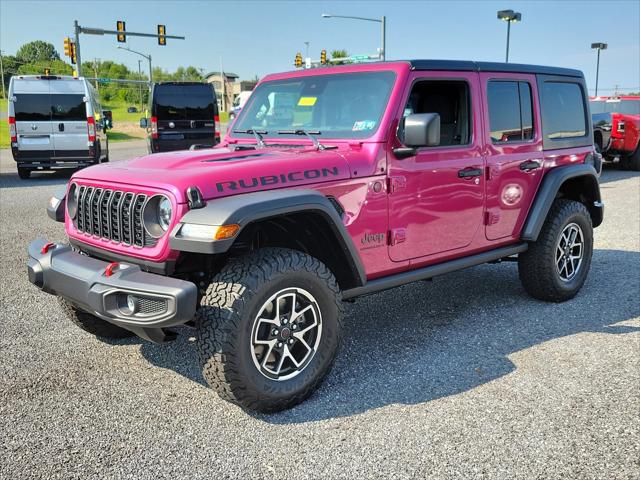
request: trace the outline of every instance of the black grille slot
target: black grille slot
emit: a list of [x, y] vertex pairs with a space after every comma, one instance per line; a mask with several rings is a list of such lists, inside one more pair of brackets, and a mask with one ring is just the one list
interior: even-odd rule
[[139, 247], [154, 246], [157, 242], [145, 232], [143, 221], [143, 209], [148, 195], [84, 186], [79, 186], [78, 195], [78, 206], [75, 224], [79, 231], [98, 237], [129, 245], [134, 245]]

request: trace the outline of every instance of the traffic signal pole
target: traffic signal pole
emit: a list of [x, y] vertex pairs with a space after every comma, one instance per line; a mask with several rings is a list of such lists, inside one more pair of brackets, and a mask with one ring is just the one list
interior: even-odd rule
[[[74, 20], [74, 33], [76, 49], [77, 69], [78, 76], [82, 76], [82, 70], [80, 50], [80, 34], [99, 35], [112, 35], [119, 36], [117, 35], [144, 37], [150, 38], [165, 39], [177, 39], [184, 40], [185, 36], [151, 34], [147, 33], [123, 31], [100, 29], [102, 28], [83, 27], [79, 25], [77, 20]], [[151, 73], [151, 57], [148, 56], [150, 71]], [[150, 73], [150, 82], [152, 82], [151, 75]]]
[[74, 20], [74, 37], [76, 52], [76, 68], [78, 77], [82, 76], [82, 72], [80, 46], [80, 38], [81, 28], [79, 25], [77, 20]]

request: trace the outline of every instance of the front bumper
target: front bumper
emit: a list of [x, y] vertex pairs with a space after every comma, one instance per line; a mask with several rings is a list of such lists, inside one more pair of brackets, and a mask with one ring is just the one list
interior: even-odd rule
[[192, 319], [196, 311], [198, 291], [194, 283], [161, 275], [144, 272], [136, 264], [118, 263], [109, 276], [106, 271], [109, 263], [73, 251], [70, 246], [59, 244], [44, 250], [47, 241], [38, 238], [29, 245], [28, 273], [30, 282], [45, 292], [62, 297], [79, 308], [100, 318], [131, 331], [144, 338], [154, 341], [161, 341], [164, 337], [161, 329], [186, 323]]

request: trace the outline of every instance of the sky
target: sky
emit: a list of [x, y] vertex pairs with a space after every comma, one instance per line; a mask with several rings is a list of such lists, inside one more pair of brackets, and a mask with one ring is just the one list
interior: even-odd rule
[[[60, 53], [63, 49], [63, 37], [72, 35], [74, 19], [83, 26], [115, 30], [116, 20], [124, 20], [128, 31], [155, 33], [157, 24], [166, 24], [167, 34], [184, 35], [186, 40], [168, 40], [166, 47], [159, 46], [155, 39], [129, 37], [128, 47], [152, 55], [154, 65], [173, 70], [179, 66], [192, 65], [207, 72], [219, 69], [222, 61], [224, 70], [236, 73], [244, 80], [274, 72], [291, 70], [296, 52], [306, 53], [305, 42], [310, 42], [310, 56], [318, 60], [321, 50], [345, 49], [351, 54], [373, 54], [380, 45], [380, 23], [321, 17], [322, 13], [370, 17], [387, 16], [387, 60], [417, 58], [504, 61], [507, 24], [496, 19], [496, 11], [504, 9], [513, 9], [522, 13], [522, 22], [511, 25], [510, 62], [527, 63], [577, 68], [584, 72], [591, 92], [595, 84], [596, 52], [589, 47], [594, 42], [608, 43], [608, 49], [601, 54], [599, 94], [612, 93], [617, 84], [621, 91], [640, 91], [640, 0], [604, 1], [557, 0], [451, 1], [268, 1], [171, 1], [167, 0], [129, 1], [112, 0], [75, 2], [50, 0], [36, 1], [0, 0], [0, 48], [4, 54], [14, 54], [21, 44], [37, 39], [52, 42]], [[81, 41], [83, 59], [108, 59], [123, 63], [137, 71], [139, 56], [117, 49], [116, 37], [83, 35]]]

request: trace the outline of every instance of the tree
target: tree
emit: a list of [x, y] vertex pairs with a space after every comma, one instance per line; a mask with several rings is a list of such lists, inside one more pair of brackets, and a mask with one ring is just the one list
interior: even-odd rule
[[41, 61], [47, 61], [60, 60], [60, 57], [54, 46], [50, 43], [39, 40], [37, 40], [25, 44], [20, 47], [16, 53], [16, 57], [20, 62], [29, 63], [33, 63]]
[[[345, 58], [349, 57], [349, 52], [345, 49], [337, 49], [331, 51], [331, 58]], [[341, 65], [345, 63], [347, 63], [343, 61], [332, 61], [328, 62], [333, 65]]]

